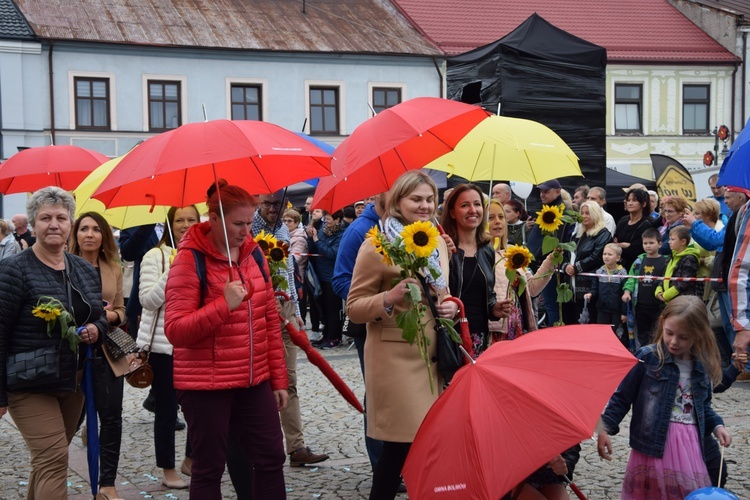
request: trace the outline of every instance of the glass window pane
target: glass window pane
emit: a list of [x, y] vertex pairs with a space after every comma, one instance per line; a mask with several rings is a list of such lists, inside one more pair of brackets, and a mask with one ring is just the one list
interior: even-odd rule
[[99, 127], [107, 127], [107, 104], [105, 100], [95, 100], [93, 103], [93, 108], [94, 114], [93, 121], [94, 121], [93, 125]]
[[707, 117], [708, 111], [707, 105], [699, 104], [695, 106], [695, 130], [705, 130], [709, 127], [707, 125], [708, 121]]
[[324, 104], [329, 105], [335, 105], [336, 103], [336, 93], [333, 89], [329, 89], [324, 91]]
[[319, 105], [322, 104], [322, 91], [317, 89], [311, 89], [310, 92], [310, 100], [311, 104], [315, 105]]
[[149, 84], [149, 97], [152, 99], [162, 99], [163, 97], [162, 86], [161, 84], [157, 84], [151, 83], [153, 84]]
[[90, 82], [86, 81], [78, 80], [76, 83], [76, 92], [79, 97], [90, 97]]
[[616, 85], [616, 99], [640, 99], [640, 86], [632, 85]]
[[91, 126], [91, 109], [89, 100], [83, 100], [79, 99], [77, 102], [77, 116], [78, 126]]
[[178, 86], [174, 84], [169, 84], [164, 86], [165, 100], [173, 100], [171, 101], [177, 100], [178, 92]]
[[232, 107], [232, 114], [231, 118], [234, 120], [242, 120], [246, 119], [244, 113], [245, 108], [243, 105], [239, 104], [233, 104]]
[[242, 102], [243, 100], [243, 96], [244, 92], [242, 87], [232, 87], [231, 90], [231, 98], [232, 102]]
[[165, 128], [164, 125], [162, 110], [163, 112], [162, 103], [160, 102], [150, 102], [150, 128], [157, 129], [161, 129]]
[[384, 92], [380, 90], [375, 90], [373, 96], [373, 101], [374, 107], [383, 107], [385, 104], [386, 99], [385, 96]]
[[259, 91], [257, 87], [250, 87], [246, 88], [246, 98], [247, 102], [257, 103], [259, 99]]
[[312, 107], [310, 111], [311, 117], [310, 116], [311, 124], [311, 131], [323, 131], [323, 115], [322, 108], [318, 107]]
[[390, 107], [394, 106], [399, 103], [399, 91], [395, 90], [388, 92], [387, 106]]
[[684, 86], [684, 98], [692, 100], [708, 100], [708, 88], [704, 86]]
[[696, 105], [686, 104], [684, 106], [684, 130], [696, 130]]
[[165, 110], [166, 128], [175, 128], [179, 126], [178, 117], [178, 104], [171, 102], [167, 102], [165, 105]]
[[336, 118], [336, 107], [325, 107], [325, 131], [330, 132], [335, 132], [337, 127]]
[[100, 81], [92, 81], [93, 93], [93, 97], [98, 98], [107, 98], [107, 88], [106, 82]]
[[247, 114], [247, 119], [250, 120], [259, 120], [260, 118], [259, 111], [259, 107], [257, 106], [247, 106], [246, 112]]
[[615, 126], [616, 130], [633, 130], [637, 131], [640, 130], [640, 123], [638, 111], [638, 106], [635, 104], [617, 104], [615, 107]]

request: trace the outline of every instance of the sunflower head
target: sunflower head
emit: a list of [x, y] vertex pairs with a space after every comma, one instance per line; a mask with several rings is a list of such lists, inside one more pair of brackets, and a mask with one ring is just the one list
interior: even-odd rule
[[428, 257], [437, 247], [440, 236], [438, 231], [431, 222], [425, 221], [417, 221], [405, 227], [401, 233], [406, 251], [413, 254], [419, 258]]
[[61, 309], [52, 306], [48, 304], [41, 304], [33, 308], [32, 311], [33, 316], [40, 318], [48, 322], [56, 320], [62, 313]]
[[554, 233], [562, 223], [563, 212], [557, 205], [543, 205], [542, 210], [538, 212], [536, 222], [540, 229], [545, 233]]
[[533, 255], [531, 253], [526, 247], [518, 245], [510, 245], [506, 250], [505, 254], [506, 262], [506, 269], [517, 270], [527, 268], [533, 259]]
[[261, 232], [256, 235], [254, 239], [258, 244], [267, 256], [270, 250], [278, 245], [276, 238], [271, 234], [261, 230]]
[[269, 259], [274, 262], [281, 263], [285, 263], [286, 255], [284, 251], [281, 247], [270, 248], [268, 255]]

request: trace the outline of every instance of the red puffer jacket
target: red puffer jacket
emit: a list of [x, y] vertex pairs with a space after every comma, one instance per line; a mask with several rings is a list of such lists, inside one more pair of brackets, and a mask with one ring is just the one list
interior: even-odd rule
[[[181, 240], [178, 253], [171, 267], [166, 285], [165, 334], [174, 347], [174, 387], [183, 390], [220, 390], [253, 386], [270, 379], [273, 390], [288, 389], [288, 378], [284, 358], [284, 349], [271, 281], [265, 281], [262, 273], [251, 252], [258, 245], [249, 237], [240, 248], [238, 263], [233, 269], [235, 279], [240, 275], [253, 295], [231, 312], [222, 293], [230, 273], [227, 258], [218, 252], [210, 238], [210, 225], [206, 222], [192, 226]], [[201, 297], [200, 282], [193, 253], [190, 248], [204, 253], [206, 265], [206, 289], [203, 295], [204, 306], [199, 308]], [[269, 276], [268, 266], [264, 259], [265, 275]]]

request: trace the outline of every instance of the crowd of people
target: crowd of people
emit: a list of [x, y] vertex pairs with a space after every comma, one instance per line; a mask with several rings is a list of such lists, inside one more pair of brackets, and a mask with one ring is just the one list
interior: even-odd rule
[[[298, 349], [283, 324], [305, 329], [312, 344], [323, 351], [352, 342], [357, 349], [366, 391], [365, 447], [374, 473], [370, 499], [392, 499], [404, 488], [400, 472], [423, 418], [450, 381], [438, 367], [436, 330], [428, 326], [426, 355], [433, 360], [428, 379], [419, 350], [404, 339], [395, 317], [409, 306], [412, 286], [423, 288], [427, 307], [423, 323], [433, 325], [440, 318], [457, 321], [458, 305], [447, 297], [458, 297], [464, 305], [475, 360], [491, 346], [555, 324], [597, 323], [611, 325], [614, 334], [642, 360], [620, 385], [603, 415], [599, 430], [599, 452], [604, 459], [612, 456], [610, 437], [632, 407], [631, 454], [623, 485], [623, 498], [648, 498], [643, 488], [661, 492], [661, 498], [682, 498], [690, 490], [727, 480], [719, 475], [719, 446], [729, 446], [732, 438], [711, 406], [711, 393], [726, 389], [737, 378], [748, 379], [746, 350], [750, 339], [747, 279], [750, 263], [745, 236], [750, 220], [748, 189], [711, 185], [713, 197], [691, 202], [676, 195], [662, 198], [638, 184], [624, 190], [621, 201], [626, 215], [617, 221], [608, 213], [605, 189], [581, 185], [570, 196], [555, 179], [537, 185], [543, 205], [560, 207], [572, 216], [552, 231], [565, 248], [551, 252], [542, 245], [547, 232], [505, 183], [496, 183], [488, 196], [475, 184], [460, 184], [442, 194], [428, 175], [418, 170], [404, 173], [388, 191], [332, 213], [288, 204], [284, 191], [258, 196], [222, 181], [207, 189], [207, 215], [193, 206], [171, 208], [164, 223], [115, 231], [100, 214], [89, 212], [74, 218], [75, 203], [68, 193], [50, 186], [31, 195], [26, 213], [0, 223], [0, 314], [7, 319], [0, 329], [0, 416], [10, 412], [31, 452], [30, 499], [66, 498], [67, 446], [83, 422], [83, 395], [77, 389], [84, 363], [91, 363], [95, 381], [94, 399], [100, 426], [100, 500], [120, 498], [115, 485], [122, 432], [123, 377], [111, 364], [105, 340], [116, 327], [126, 330], [147, 355], [155, 378], [144, 404], [154, 412], [154, 450], [165, 487], [189, 490], [191, 498], [221, 499], [220, 481], [226, 466], [239, 499], [285, 499], [283, 465], [305, 466], [329, 459], [306, 445], [296, 376]], [[385, 260], [366, 236], [375, 227], [389, 243], [398, 240], [407, 225], [439, 222], [443, 233], [427, 258], [432, 273], [404, 279], [400, 268]], [[513, 499], [563, 499], [581, 450], [578, 445], [562, 452], [509, 493]], [[271, 269], [262, 238], [271, 236], [290, 252], [283, 266]], [[187, 446], [177, 467], [174, 429], [180, 429], [179, 407], [187, 424]], [[534, 257], [515, 280], [506, 272], [517, 253]], [[570, 285], [573, 300], [557, 302], [562, 283]], [[646, 425], [649, 408], [659, 408], [658, 426]], [[123, 271], [132, 269], [132, 284], [125, 285]], [[61, 312], [71, 313], [72, 326], [61, 320]]]

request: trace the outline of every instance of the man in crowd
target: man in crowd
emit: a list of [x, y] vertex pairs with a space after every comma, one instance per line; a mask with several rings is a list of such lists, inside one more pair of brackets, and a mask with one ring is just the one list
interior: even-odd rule
[[577, 187], [573, 195], [573, 203], [579, 207], [586, 201], [589, 193], [590, 188], [587, 184]]
[[14, 234], [16, 240], [23, 249], [29, 248], [35, 243], [36, 239], [32, 236], [30, 231], [28, 228], [28, 217], [24, 214], [17, 214], [13, 216], [11, 221], [15, 229]]
[[711, 198], [715, 199], [719, 204], [721, 213], [723, 217], [724, 222], [726, 223], [727, 218], [731, 217], [732, 211], [729, 207], [726, 202], [725, 197], [726, 192], [725, 187], [717, 185], [718, 178], [718, 174], [715, 173], [708, 178], [708, 183], [713, 195]]
[[[736, 217], [736, 222], [730, 219], [730, 224], [735, 223], [734, 227], [738, 230], [729, 274], [728, 290], [732, 306], [731, 317], [735, 335], [733, 346], [735, 354], [748, 351], [750, 344], [750, 212], [749, 208], [750, 202], [746, 202], [738, 211]], [[738, 369], [748, 371], [749, 366], [739, 361], [735, 361], [735, 365]], [[731, 251], [725, 247], [725, 251]]]
[[511, 189], [509, 185], [505, 183], [499, 183], [494, 185], [492, 189], [492, 198], [496, 199], [503, 205], [511, 199]]
[[364, 211], [366, 206], [364, 201], [357, 201], [354, 205], [354, 206], [356, 217], [360, 217]]

